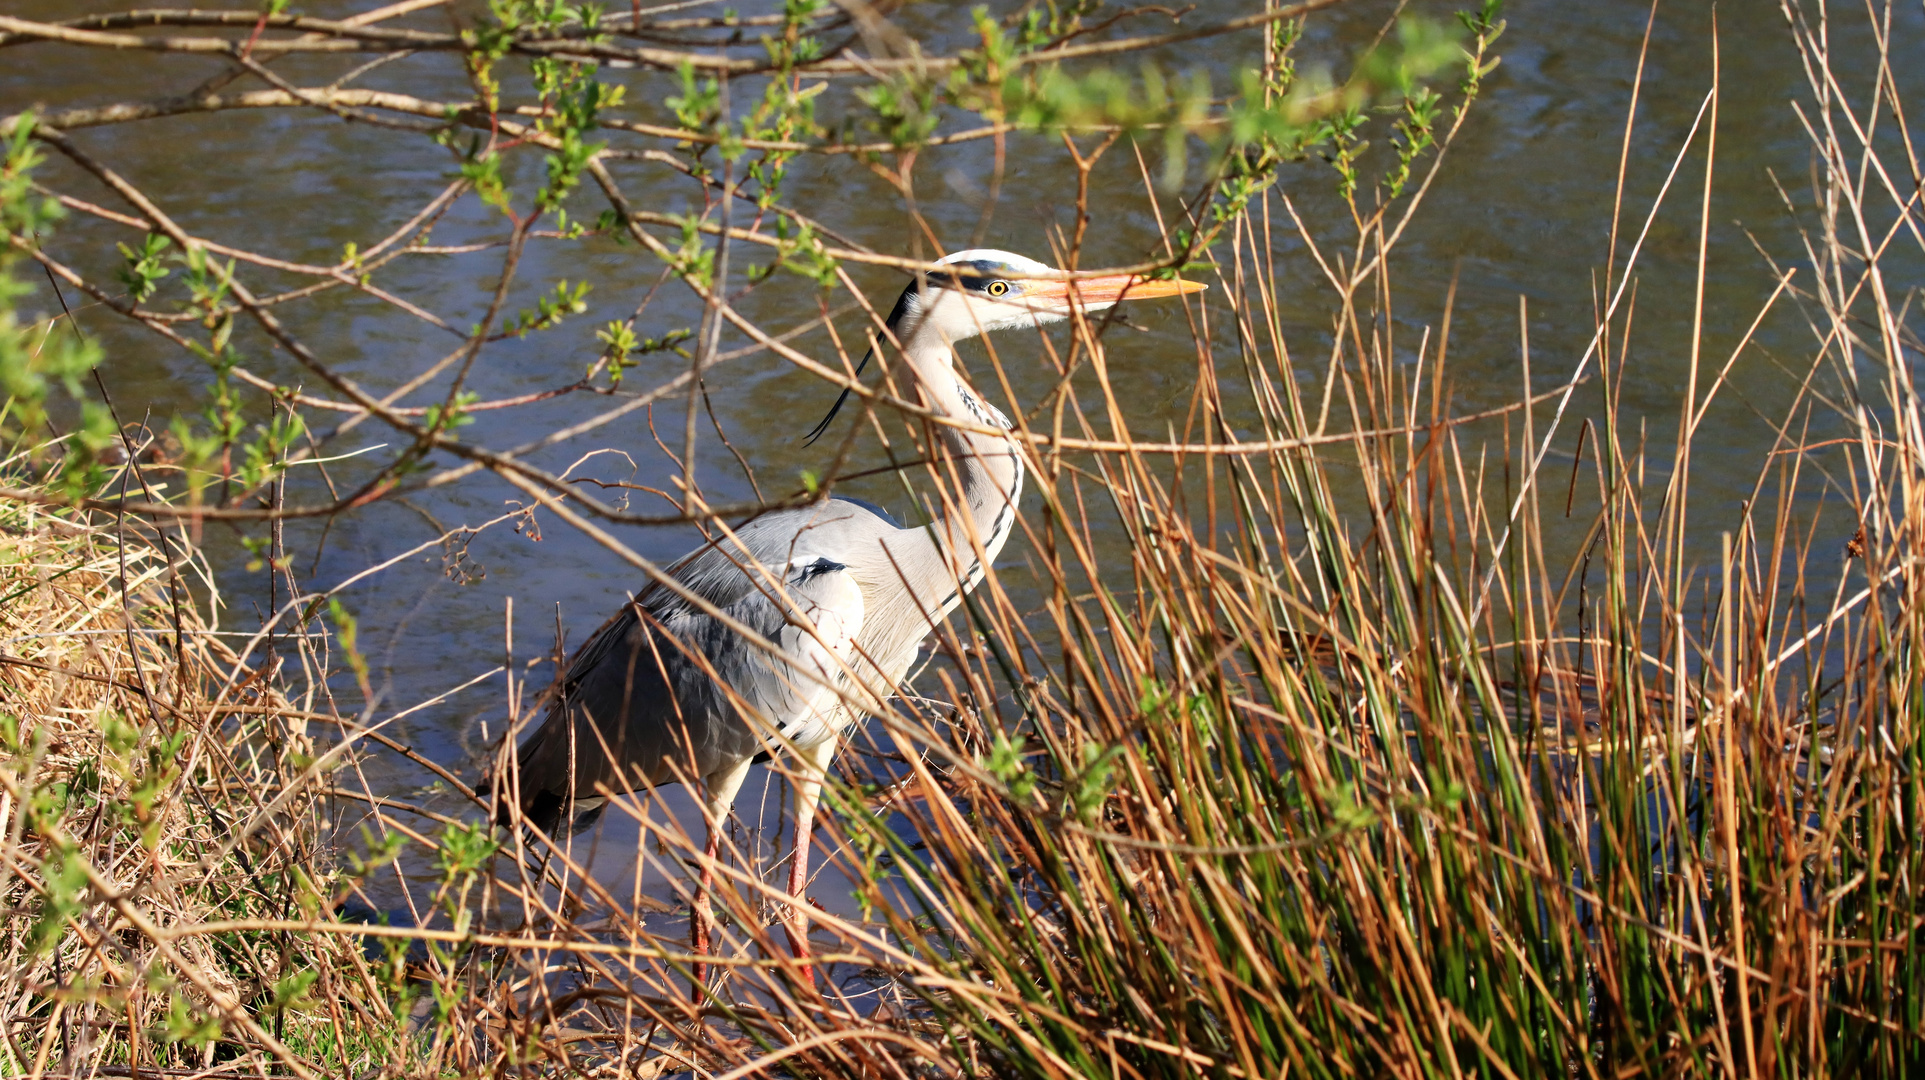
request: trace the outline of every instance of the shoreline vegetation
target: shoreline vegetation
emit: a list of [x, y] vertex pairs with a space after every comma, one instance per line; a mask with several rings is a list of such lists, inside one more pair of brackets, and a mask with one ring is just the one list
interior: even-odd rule
[[[926, 66], [882, 14], [790, 0], [775, 14], [655, 14], [507, 0], [451, 33], [425, 0], [336, 21], [255, 8], [0, 21], [0, 57], [53, 47], [205, 55], [223, 73], [193, 94], [47, 114], [104, 126], [199, 110], [291, 108], [449, 147], [452, 180], [392, 236], [316, 267], [190, 233], [150, 194], [33, 112], [0, 118], [0, 387], [0, 1078], [858, 1077], [1910, 1077], [1925, 1073], [1925, 413], [1916, 388], [1921, 219], [1899, 46], [1877, 35], [1870, 85], [1811, 6], [1782, 9], [1808, 77], [1813, 189], [1787, 202], [1807, 231], [1755, 315], [1796, 307], [1810, 352], [1776, 359], [1797, 386], [1741, 508], [1693, 501], [1693, 462], [1712, 404], [1759, 362], [1748, 334], [1727, 357], [1701, 349], [1720, 93], [1714, 39], [1705, 107], [1657, 169], [1663, 199], [1700, 204], [1695, 335], [1676, 417], [1655, 421], [1626, 409], [1638, 268], [1656, 205], [1612, 207], [1591, 348], [1533, 380], [1528, 339], [1514, 406], [1468, 416], [1453, 408], [1450, 315], [1413, 333], [1390, 318], [1400, 241], [1495, 69], [1504, 24], [1493, 2], [1445, 23], [1403, 13], [1341, 80], [1298, 73], [1302, 25], [1323, 3], [1128, 38], [1080, 4], [1032, 5]], [[854, 155], [912, 198], [915, 151], [949, 135], [939, 105], [984, 140], [1023, 130], [1061, 136], [1082, 185], [1055, 261], [1078, 270], [1093, 167], [1136, 146], [1148, 199], [1171, 214], [1141, 273], [1209, 274], [1189, 428], [1141, 437], [1107, 369], [1102, 318], [1044, 342], [1060, 393], [1013, 411], [1035, 490], [1019, 522], [1035, 602], [990, 578], [938, 634], [929, 670], [851, 738], [825, 795], [817, 856], [850, 880], [859, 914], [815, 913], [816, 976], [776, 943], [782, 875], [743, 827], [715, 866], [721, 934], [710, 986], [692, 996], [683, 922], [701, 848], [649, 792], [612, 798], [598, 829], [560, 839], [496, 827], [474, 763], [431, 762], [395, 722], [448, 698], [375, 686], [354, 603], [388, 565], [439, 550], [452, 577], [481, 532], [576, 528], [644, 576], [662, 573], [610, 530], [643, 521], [738, 522], [746, 511], [681, 488], [653, 518], [491, 436], [475, 419], [573, 393], [606, 395], [582, 437], [659, 399], [696, 433], [701, 378], [728, 339], [856, 390], [863, 431], [884, 435], [919, 491], [945, 498], [924, 410], [854, 376], [864, 329], [790, 340], [744, 316], [747, 295], [782, 268], [863, 316], [844, 263], [909, 263], [841, 240], [788, 203], [783, 171], [812, 155]], [[437, 320], [383, 285], [394, 260], [446, 255], [432, 230], [459, 199], [499, 213], [501, 275], [482, 321], [385, 399], [363, 388], [276, 314], [337, 287]], [[551, 330], [579, 311], [583, 289], [563, 281], [517, 315], [505, 299], [526, 244], [619, 235], [707, 305], [697, 331], [657, 337], [647, 315], [608, 324], [583, 378], [525, 399], [480, 401], [462, 380], [490, 343]], [[294, 528], [481, 475], [514, 486], [520, 506], [324, 584], [300, 579]], [[71, 295], [206, 364], [206, 408], [159, 431], [116, 409]], [[1229, 98], [1091, 65], [1233, 32], [1262, 37], [1264, 65]], [[460, 55], [470, 98], [307, 95], [286, 59], [340, 56], [342, 77], [383, 79], [418, 53]], [[1286, 237], [1328, 273], [1328, 355], [1289, 335], [1276, 262]], [[672, 886], [669, 901], [584, 873], [609, 821], [647, 824], [636, 872]], [[231, 528], [274, 585], [264, 609], [225, 601], [207, 537]], [[1353, 216], [1328, 232], [1304, 224], [1277, 177], [1318, 159]], [[55, 242], [73, 215], [127, 228], [115, 277], [88, 276]], [[509, 636], [493, 671], [512, 731], [541, 712], [544, 689]], [[674, 167], [706, 211], [680, 218], [621, 170], [642, 159]], [[660, 80], [669, 128], [619, 114], [628, 69]], [[59, 188], [52, 155], [123, 201], [111, 210]], [[814, 499], [843, 479], [853, 437], [789, 501]], [[1037, 347], [989, 340], [978, 385], [1009, 387], [999, 351]], [[675, 357], [681, 374], [636, 392], [648, 356]], [[387, 439], [363, 455], [346, 435], [364, 421]], [[313, 281], [272, 292], [269, 272]]]
[[[244, 666], [227, 636], [204, 617], [212, 578], [195, 550], [129, 521], [0, 500], [0, 754], [0, 889], [8, 899], [5, 948], [9, 975], [0, 1002], [11, 1018], [42, 1016], [40, 1023], [16, 1025], [0, 1049], [0, 1074], [18, 1076], [68, 1073], [116, 1043], [131, 1050], [143, 1040], [216, 1046], [204, 1038], [230, 1027], [245, 1038], [265, 1035], [276, 996], [310, 981], [303, 971], [340, 975], [340, 951], [327, 943], [200, 934], [206, 925], [316, 909], [309, 868], [321, 861], [313, 790], [292, 783], [312, 749], [304, 713], [285, 697], [273, 671]], [[179, 1064], [208, 1058], [191, 1052]]]

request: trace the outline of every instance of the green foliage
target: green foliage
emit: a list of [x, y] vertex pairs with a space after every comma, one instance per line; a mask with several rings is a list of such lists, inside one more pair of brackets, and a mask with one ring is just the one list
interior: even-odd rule
[[49, 409], [53, 390], [59, 388], [79, 415], [79, 427], [71, 432], [55, 483], [63, 494], [74, 497], [94, 491], [103, 478], [96, 455], [115, 440], [114, 426], [107, 409], [84, 395], [81, 380], [99, 364], [102, 355], [94, 342], [81, 336], [72, 320], [48, 314], [22, 324], [18, 305], [35, 290], [21, 275], [26, 251], [33, 250], [63, 215], [60, 204], [33, 191], [32, 171], [43, 159], [31, 136], [35, 120], [27, 113], [15, 125], [0, 167], [0, 224], [6, 243], [0, 247], [0, 445], [31, 441], [34, 460], [44, 458], [43, 437], [53, 426]]
[[[408, 845], [408, 839], [398, 832], [385, 832], [378, 835], [363, 825], [360, 832], [362, 847], [360, 851], [349, 850], [345, 856], [351, 879], [362, 880], [396, 858]], [[335, 612], [334, 620], [337, 626], [353, 625], [353, 619]]]
[[[372, 687], [369, 681], [369, 668], [367, 660], [358, 647], [358, 620], [347, 610], [338, 597], [330, 596], [327, 602], [328, 617], [335, 629], [335, 640], [347, 665], [354, 675], [364, 695], [370, 699], [373, 695]], [[362, 872], [362, 868], [357, 867], [357, 873]]]
[[308, 969], [291, 972], [275, 984], [270, 1000], [263, 1010], [270, 1014], [281, 1013], [291, 1010], [302, 1010], [313, 1008], [315, 1003], [306, 995], [319, 979], [320, 971]]
[[241, 464], [235, 475], [237, 484], [244, 490], [256, 490], [284, 474], [286, 457], [305, 431], [304, 422], [299, 413], [288, 410], [276, 410], [266, 425], [256, 424], [251, 428], [258, 436], [240, 444]]
[[585, 135], [596, 128], [600, 111], [621, 105], [626, 87], [596, 82], [594, 65], [538, 58], [531, 64], [534, 86], [546, 111], [538, 127], [559, 143], [559, 147], [544, 157], [547, 181], [535, 199], [538, 210], [554, 211], [577, 185], [589, 160], [606, 146], [604, 142], [589, 142]]
[[670, 268], [693, 288], [706, 292], [714, 286], [715, 252], [705, 241], [701, 218], [691, 214], [681, 218], [681, 243], [667, 255]]
[[[535, 214], [561, 213], [563, 202], [575, 190], [586, 167], [606, 144], [588, 140], [602, 110], [621, 105], [626, 87], [598, 82], [595, 63], [540, 55], [528, 62], [528, 76], [541, 112], [534, 126], [550, 149], [544, 159], [545, 180], [533, 198]], [[576, 5], [554, 0], [489, 0], [490, 19], [462, 32], [470, 48], [462, 58], [485, 111], [492, 117], [499, 115], [504, 88], [497, 67], [520, 35], [556, 33], [579, 26], [586, 41], [598, 43], [607, 40], [599, 28], [601, 8], [594, 5]], [[512, 199], [501, 174], [502, 148], [476, 136], [461, 157], [460, 175], [486, 203], [513, 219]]]
[[164, 264], [163, 255], [171, 245], [171, 239], [158, 232], [150, 232], [145, 236], [139, 249], [132, 249], [123, 243], [115, 245], [124, 257], [125, 265], [118, 273], [119, 280], [126, 286], [131, 300], [136, 304], [142, 303], [151, 297], [170, 272]]
[[1356, 782], [1347, 782], [1332, 787], [1323, 792], [1321, 797], [1326, 809], [1326, 821], [1329, 828], [1339, 832], [1349, 832], [1367, 830], [1379, 824], [1381, 819], [1375, 810], [1366, 803]]
[[[1040, 133], [1116, 129], [1128, 134], [1161, 135], [1164, 188], [1176, 189], [1190, 170], [1189, 142], [1198, 138], [1207, 149], [1206, 169], [1216, 193], [1204, 228], [1177, 230], [1178, 247], [1192, 252], [1210, 244], [1250, 200], [1275, 182], [1279, 165], [1319, 154], [1337, 173], [1339, 195], [1354, 201], [1361, 181], [1360, 167], [1370, 144], [1364, 134], [1374, 113], [1391, 112], [1395, 162], [1384, 172], [1384, 192], [1390, 200], [1405, 194], [1414, 162], [1435, 146], [1443, 98], [1425, 82], [1463, 60], [1468, 72], [1487, 72], [1495, 62], [1486, 53], [1501, 29], [1495, 1], [1459, 21], [1476, 43], [1466, 51], [1457, 26], [1410, 13], [1398, 18], [1394, 35], [1361, 56], [1341, 83], [1320, 67], [1303, 77], [1292, 54], [1302, 35], [1302, 20], [1281, 21], [1271, 32], [1265, 65], [1239, 74], [1236, 93], [1222, 99], [1203, 70], [1177, 76], [1146, 63], [1133, 78], [1110, 66], [1073, 73], [1061, 64], [1023, 64], [1020, 59], [1051, 42], [1084, 12], [1033, 7], [1013, 23], [1000, 22], [978, 7], [972, 17], [979, 46], [964, 50], [944, 89], [946, 99], [990, 119]], [[904, 146], [928, 137], [915, 123], [934, 115], [934, 103], [914, 96], [905, 76], [875, 85], [864, 99], [876, 114], [875, 128]], [[1461, 82], [1458, 116], [1478, 90], [1476, 76]]]
[[816, 20], [833, 11], [835, 5], [827, 0], [784, 0], [782, 32], [779, 36], [767, 34], [761, 39], [777, 71], [785, 74], [798, 65], [820, 58], [823, 54], [821, 41], [805, 29]]
[[266, 569], [268, 553], [272, 548], [272, 537], [243, 535], [239, 538], [241, 543], [251, 556], [244, 568], [250, 573], [256, 573]]
[[618, 210], [610, 208], [599, 212], [591, 231], [599, 235], [606, 235], [618, 244], [628, 243], [627, 224]]
[[210, 350], [218, 352], [224, 349], [232, 327], [232, 315], [223, 309], [230, 291], [235, 265], [234, 259], [228, 260], [224, 267], [217, 262], [210, 266], [205, 249], [197, 246], [186, 252], [183, 260], [188, 268], [185, 279], [190, 293], [189, 305], [202, 310], [204, 324], [215, 331]]
[[749, 264], [744, 275], [751, 284], [760, 283], [779, 270], [785, 270], [811, 280], [824, 289], [832, 288], [836, 283], [837, 260], [831, 257], [809, 223], [794, 225], [786, 217], [776, 219], [774, 233], [777, 241], [774, 258], [766, 264]]
[[[82, 897], [88, 888], [89, 882], [83, 857], [69, 845], [55, 850], [48, 862], [50, 871], [42, 875], [45, 893], [28, 939], [30, 951], [37, 956], [46, 954], [65, 933], [69, 921], [83, 909]], [[59, 815], [45, 815], [42, 807], [35, 806], [36, 818], [42, 821], [51, 821]]]
[[217, 482], [248, 493], [259, 489], [284, 474], [286, 459], [306, 430], [299, 412], [277, 407], [266, 423], [249, 423], [243, 398], [232, 374], [241, 358], [229, 342], [232, 317], [223, 315], [217, 322], [209, 347], [195, 349], [213, 375], [207, 402], [198, 417], [177, 413], [168, 427], [180, 447], [179, 464], [186, 477], [188, 503], [199, 506], [205, 499], [208, 487]]
[[1036, 789], [1036, 779], [1026, 763], [1026, 749], [1022, 740], [1012, 740], [1006, 732], [997, 732], [988, 754], [977, 762], [981, 768], [1005, 787], [1011, 800], [1018, 805], [1026, 804]]
[[501, 157], [495, 153], [486, 151], [478, 135], [473, 139], [461, 162], [460, 175], [484, 202], [507, 214], [511, 208], [509, 194], [501, 174]]
[[532, 332], [552, 329], [570, 315], [584, 313], [587, 309], [586, 298], [592, 287], [587, 281], [580, 281], [572, 285], [565, 279], [556, 283], [551, 295], [537, 297], [534, 309], [523, 309], [503, 327], [503, 333], [508, 336], [523, 337]]
[[719, 82], [712, 76], [698, 76], [692, 62], [684, 61], [678, 70], [682, 88], [681, 94], [664, 97], [663, 102], [673, 113], [679, 125], [687, 131], [706, 134], [712, 132], [725, 121], [721, 106], [721, 90]]
[[168, 734], [149, 732], [116, 711], [103, 711], [99, 716], [105, 751], [100, 762], [104, 774], [113, 778], [124, 795], [111, 805], [116, 821], [139, 834], [141, 845], [150, 852], [157, 851], [163, 818], [163, 800], [171, 794], [181, 774], [179, 761], [190, 734], [185, 728]]
[[222, 1036], [222, 1025], [220, 1019], [195, 1007], [175, 988], [172, 992], [167, 1016], [163, 1028], [156, 1034], [160, 1041], [202, 1047], [213, 1043]]
[[1410, 177], [1411, 166], [1418, 157], [1435, 145], [1435, 126], [1442, 98], [1427, 88], [1419, 88], [1404, 99], [1404, 115], [1394, 122], [1394, 129], [1398, 137], [1394, 144], [1398, 154], [1398, 165], [1386, 176], [1386, 185], [1392, 199], [1402, 195]]
[[[947, 86], [949, 99], [990, 119], [1041, 132], [1118, 128], [1127, 133], [1161, 131], [1164, 149], [1164, 186], [1179, 187], [1187, 169], [1186, 141], [1200, 136], [1211, 150], [1212, 175], [1266, 179], [1278, 162], [1298, 160], [1321, 147], [1340, 175], [1340, 191], [1348, 198], [1357, 188], [1356, 162], [1368, 145], [1359, 136], [1370, 108], [1405, 109], [1406, 152], [1400, 164], [1406, 179], [1410, 161], [1435, 142], [1424, 134], [1435, 117], [1437, 97], [1422, 81], [1452, 64], [1462, 52], [1452, 26], [1412, 14], [1399, 18], [1394, 38], [1364, 54], [1341, 85], [1320, 69], [1301, 80], [1291, 53], [1301, 36], [1301, 20], [1280, 22], [1268, 44], [1271, 56], [1264, 68], [1242, 72], [1237, 93], [1221, 104], [1204, 70], [1177, 77], [1146, 63], [1134, 78], [1108, 66], [1074, 74], [1060, 64], [1022, 65], [1016, 61], [1054, 38], [1067, 15], [1059, 15], [1044, 34], [1040, 9], [1033, 8], [1012, 32], [979, 7], [972, 16], [980, 47], [964, 50]], [[930, 108], [907, 109], [902, 91], [880, 84], [867, 101], [905, 144], [927, 136], [900, 126], [911, 116], [927, 116]]]
[[490, 828], [482, 825], [461, 824], [449, 826], [440, 836], [436, 859], [444, 880], [456, 880], [472, 876], [483, 867], [496, 851], [499, 845]]
[[900, 149], [916, 147], [927, 141], [935, 131], [941, 119], [938, 103], [938, 84], [927, 76], [898, 70], [856, 90], [855, 97], [871, 111], [864, 121], [864, 130], [870, 136]]
[[1070, 787], [1068, 813], [1086, 825], [1096, 824], [1101, 808], [1113, 790], [1113, 774], [1119, 759], [1126, 750], [1120, 743], [1104, 747], [1086, 744], [1083, 748], [1083, 765]]
[[[1022, 74], [1021, 58], [1056, 43], [1079, 28], [1082, 16], [1098, 8], [1097, 3], [1080, 0], [1067, 6], [1057, 4], [1031, 5], [1006, 21], [993, 18], [988, 7], [978, 6], [971, 10], [971, 27], [980, 45], [958, 51], [958, 66], [945, 87], [951, 101], [994, 122], [1010, 122], [1040, 129], [1060, 130], [1080, 125], [1128, 121], [1094, 120], [1104, 104], [1114, 107], [1119, 117], [1155, 109], [1153, 102], [1165, 96], [1163, 88], [1146, 86], [1140, 101], [1124, 80], [1105, 67], [1089, 74], [1101, 86], [1079, 87], [1065, 83], [1058, 68], [1047, 68], [1040, 81], [1052, 87], [1039, 96], [1036, 80]], [[1145, 66], [1146, 78], [1162, 82], [1162, 73]]]
[[760, 39], [772, 67], [754, 104], [737, 119], [725, 112], [721, 84], [714, 76], [698, 76], [692, 64], [684, 62], [679, 70], [681, 93], [666, 96], [663, 103], [672, 111], [679, 127], [696, 137], [680, 145], [690, 151], [689, 166], [694, 176], [711, 176], [707, 158], [712, 147], [723, 160], [733, 162], [753, 153], [745, 171], [759, 211], [778, 210], [786, 170], [798, 151], [785, 145], [749, 150], [749, 142], [804, 145], [823, 134], [815, 115], [816, 99], [829, 87], [825, 81], [802, 87], [795, 75], [796, 67], [821, 57], [821, 43], [807, 28], [834, 8], [824, 0], [785, 0], [780, 33], [763, 35]]
[[[769, 82], [760, 103], [742, 121], [743, 139], [775, 143], [796, 143], [819, 135], [821, 131], [815, 117], [815, 101], [829, 87], [825, 81], [797, 90], [790, 79], [776, 79]], [[756, 186], [755, 196], [758, 209], [766, 211], [776, 208], [781, 198], [781, 188], [789, 163], [797, 155], [795, 150], [772, 148], [760, 151], [747, 167], [747, 179]], [[778, 62], [792, 62], [793, 58], [783, 52]]]
[[661, 352], [670, 352], [688, 359], [689, 353], [681, 345], [693, 337], [692, 331], [686, 328], [673, 329], [660, 337], [641, 338], [636, 335], [631, 321], [610, 321], [595, 335], [604, 345], [602, 360], [606, 366], [612, 386], [619, 386], [625, 370], [637, 356]]

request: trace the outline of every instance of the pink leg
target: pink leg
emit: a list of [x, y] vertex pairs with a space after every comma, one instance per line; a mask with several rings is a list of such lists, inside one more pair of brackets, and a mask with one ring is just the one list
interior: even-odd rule
[[[709, 825], [704, 852], [705, 858], [691, 915], [691, 950], [698, 958], [710, 955], [713, 919], [711, 904], [714, 862], [718, 858], [720, 821]], [[692, 996], [698, 1004], [703, 997], [708, 965], [698, 960], [692, 966]]]
[[[824, 776], [837, 748], [837, 742], [833, 739], [818, 745], [802, 749], [794, 790], [795, 844], [787, 892], [796, 899], [785, 921], [785, 930], [793, 956], [806, 960], [811, 956], [807, 934], [809, 901], [806, 897], [812, 830]], [[816, 969], [812, 965], [807, 969], [812, 985], [816, 979]]]
[[[792, 954], [799, 959], [807, 959], [810, 955], [807, 933], [807, 917], [805, 913], [808, 902], [804, 894], [808, 881], [808, 868], [813, 820], [813, 814], [806, 818], [799, 818], [796, 824], [796, 842], [787, 889], [790, 895], [797, 898], [797, 903], [791, 908], [789, 917], [785, 922], [785, 930]], [[813, 967], [809, 973], [813, 981]]]
[[[746, 759], [724, 771], [712, 774], [703, 780], [707, 798], [705, 809], [707, 834], [697, 892], [691, 914], [691, 951], [698, 957], [709, 956], [712, 946], [713, 916], [711, 908], [714, 868], [718, 857], [721, 833], [726, 827], [730, 809], [752, 763]], [[693, 985], [691, 989], [693, 998], [699, 1005], [704, 995], [708, 966], [699, 959], [692, 964]]]

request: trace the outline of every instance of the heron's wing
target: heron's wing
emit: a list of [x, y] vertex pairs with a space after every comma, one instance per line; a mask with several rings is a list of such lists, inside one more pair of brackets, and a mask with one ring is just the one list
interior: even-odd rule
[[[645, 614], [650, 624], [676, 626], [713, 620], [709, 607], [727, 612], [749, 601], [735, 619], [768, 635], [785, 622], [773, 597], [782, 591], [775, 586], [794, 566], [813, 565], [818, 559], [837, 563], [837, 549], [849, 547], [859, 533], [865, 539], [882, 525], [893, 531], [898, 527], [878, 506], [857, 500], [836, 498], [824, 508], [805, 508], [766, 514], [679, 560], [667, 573], [699, 601], [654, 581], [593, 633], [571, 659], [560, 682], [560, 693], [565, 697], [591, 673], [607, 665], [614, 654], [627, 652], [624, 646]], [[812, 572], [802, 588], [813, 592], [819, 572]], [[859, 626], [860, 594], [853, 615]]]
[[576, 652], [569, 662], [558, 687], [559, 694], [564, 697], [579, 686], [584, 676], [605, 662], [609, 653], [625, 638], [638, 622], [640, 608], [632, 601], [623, 606], [616, 615], [604, 622]]
[[[543, 726], [518, 749], [524, 812], [563, 804], [567, 792], [586, 798], [602, 783], [616, 790], [707, 775], [752, 757], [769, 746], [819, 743], [849, 718], [834, 685], [854, 658], [864, 613], [862, 592], [849, 568], [830, 552], [873, 541], [881, 519], [857, 506], [835, 504], [767, 515], [681, 561], [670, 571], [682, 590], [656, 586], [646, 590], [595, 632], [571, 660]], [[737, 626], [761, 640], [748, 641]]]
[[772, 691], [769, 700], [780, 700], [784, 707], [768, 719], [779, 723], [781, 740], [800, 746], [812, 746], [833, 737], [855, 714], [844, 702], [851, 685], [849, 678], [859, 660], [856, 652], [866, 613], [861, 587], [847, 565], [823, 555], [792, 562], [783, 596], [777, 599], [785, 622], [773, 639], [775, 655], [764, 653], [771, 671], [783, 685], [779, 699]]
[[[668, 568], [667, 574], [701, 602], [653, 580], [592, 634], [571, 659], [558, 687], [565, 698], [591, 674], [605, 667], [616, 654], [622, 654], [621, 662], [626, 665], [627, 644], [644, 618], [651, 626], [685, 622], [691, 616], [710, 619], [707, 608], [728, 609], [756, 587], [748, 568], [763, 564], [765, 543], [728, 544], [720, 539], [686, 555]], [[747, 556], [730, 554], [737, 546], [751, 549]]]

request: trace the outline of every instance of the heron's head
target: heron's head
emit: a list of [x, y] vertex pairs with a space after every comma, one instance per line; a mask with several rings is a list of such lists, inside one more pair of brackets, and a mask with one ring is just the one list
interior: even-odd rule
[[1032, 259], [1000, 250], [972, 249], [948, 255], [935, 265], [948, 269], [923, 274], [904, 290], [889, 318], [890, 329], [905, 345], [913, 337], [934, 333], [951, 343], [997, 330], [1034, 326], [1067, 319], [1075, 306], [1091, 313], [1111, 307], [1123, 299], [1146, 299], [1201, 291], [1205, 285], [1174, 279], [1154, 280], [1127, 275], [1066, 281], [1037, 278], [1054, 270]]
[[[1017, 254], [991, 249], [971, 249], [950, 254], [935, 264], [942, 269], [918, 276], [902, 293], [886, 322], [890, 332], [902, 346], [934, 334], [944, 343], [952, 343], [996, 330], [1045, 324], [1066, 319], [1076, 308], [1089, 313], [1106, 309], [1123, 300], [1172, 296], [1204, 290], [1204, 284], [1174, 279], [1155, 280], [1128, 275], [1106, 276], [1068, 281], [1035, 277], [1054, 272], [1050, 267]], [[806, 437], [811, 444], [825, 432], [850, 393], [846, 388], [821, 422]], [[873, 347], [856, 368], [858, 377], [874, 355]]]

